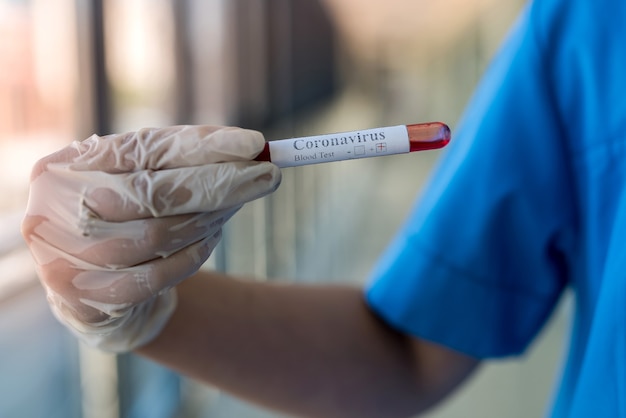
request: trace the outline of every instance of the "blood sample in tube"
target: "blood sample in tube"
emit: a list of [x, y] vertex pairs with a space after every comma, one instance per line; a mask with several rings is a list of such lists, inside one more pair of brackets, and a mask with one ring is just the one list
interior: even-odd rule
[[270, 161], [282, 168], [305, 165], [397, 154], [436, 149], [442, 148], [449, 143], [451, 136], [450, 129], [446, 124], [439, 122], [425, 123], [393, 126], [346, 132], [269, 141], [265, 145], [263, 151], [256, 157], [256, 161]]

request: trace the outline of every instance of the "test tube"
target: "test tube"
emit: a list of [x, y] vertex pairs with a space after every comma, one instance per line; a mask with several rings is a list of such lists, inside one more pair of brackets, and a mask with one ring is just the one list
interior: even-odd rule
[[449, 127], [445, 124], [440, 122], [425, 123], [393, 126], [346, 132], [269, 141], [265, 145], [263, 151], [256, 157], [256, 161], [270, 161], [282, 168], [344, 160], [374, 157], [442, 148], [449, 143], [451, 135]]

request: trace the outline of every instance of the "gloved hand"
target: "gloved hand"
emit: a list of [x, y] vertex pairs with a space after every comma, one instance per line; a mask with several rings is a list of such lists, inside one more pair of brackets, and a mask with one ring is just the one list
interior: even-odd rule
[[263, 149], [264, 139], [260, 133], [241, 129], [204, 126], [180, 126], [161, 129], [145, 129], [137, 132], [103, 137], [93, 136], [81, 142], [77, 142], [39, 161], [33, 169], [28, 208], [21, 229], [36, 262], [38, 274], [46, 290], [54, 315], [88, 345], [109, 351], [122, 352], [131, 350], [148, 342], [158, 334], [169, 318], [176, 305], [175, 285], [196, 272], [208, 257], [220, 239], [222, 226], [244, 203], [273, 192], [280, 182], [280, 170], [271, 163], [250, 161]]

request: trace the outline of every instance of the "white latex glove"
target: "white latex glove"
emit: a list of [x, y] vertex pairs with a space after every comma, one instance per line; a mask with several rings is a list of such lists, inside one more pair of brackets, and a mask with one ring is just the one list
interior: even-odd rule
[[39, 161], [33, 169], [28, 209], [21, 229], [37, 264], [37, 269], [55, 316], [88, 345], [109, 351], [122, 352], [131, 350], [148, 342], [160, 332], [175, 308], [176, 298], [174, 286], [197, 271], [210, 255], [220, 238], [222, 225], [245, 203], [274, 191], [280, 182], [280, 170], [271, 163], [250, 161], [263, 149], [265, 141], [260, 133], [241, 129], [204, 126], [179, 126], [162, 129], [146, 129], [137, 132], [103, 137], [93, 136], [82, 142], [77, 142]]

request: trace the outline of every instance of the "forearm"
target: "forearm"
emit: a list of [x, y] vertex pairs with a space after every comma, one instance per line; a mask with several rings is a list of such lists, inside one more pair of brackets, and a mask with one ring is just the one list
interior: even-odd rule
[[411, 340], [392, 331], [379, 322], [366, 307], [360, 290], [352, 287], [286, 285], [239, 281], [214, 274], [204, 274], [179, 285], [179, 302], [177, 310], [161, 335], [151, 344], [141, 349], [140, 353], [190, 376], [215, 385], [238, 396], [269, 407], [304, 416], [347, 417], [408, 416], [431, 404], [440, 391], [429, 387], [430, 379], [422, 379], [415, 356], [416, 351]]

